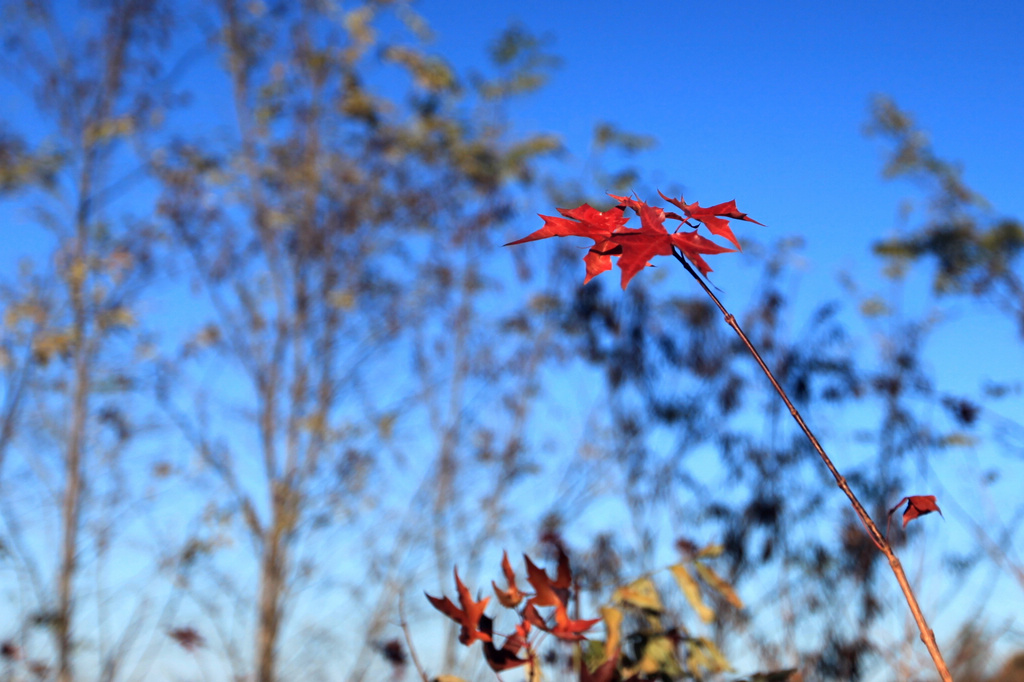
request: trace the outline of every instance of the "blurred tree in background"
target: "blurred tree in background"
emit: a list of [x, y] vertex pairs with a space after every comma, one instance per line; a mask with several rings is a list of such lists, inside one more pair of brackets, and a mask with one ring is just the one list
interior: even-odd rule
[[[139, 626], [148, 605], [133, 592], [145, 571], [111, 572], [122, 559], [116, 547], [136, 529], [138, 507], [148, 500], [137, 479], [146, 462], [136, 455], [140, 438], [151, 425], [148, 338], [140, 311], [153, 270], [153, 233], [132, 214], [115, 215], [117, 198], [140, 178], [125, 142], [146, 139], [166, 94], [160, 86], [169, 29], [163, 9], [150, 3], [126, 2], [90, 13], [84, 35], [64, 37], [74, 17], [62, 17], [44, 2], [4, 7], [4, 72], [21, 97], [34, 106], [32, 118], [2, 124], [0, 155], [2, 185], [32, 216], [34, 236], [48, 247], [46, 258], [24, 262], [18, 274], [3, 283], [3, 430], [0, 439], [0, 506], [3, 522], [4, 589], [11, 600], [4, 621], [17, 650], [31, 652], [28, 666], [39, 678], [74, 679], [75, 664], [85, 658], [103, 680], [121, 677], [125, 655], [139, 643]], [[85, 622], [91, 623], [88, 648], [81, 633]], [[26, 138], [15, 131], [14, 125], [27, 126]], [[5, 227], [5, 239], [19, 228]]]
[[[347, 667], [351, 680], [375, 676], [401, 594], [447, 575], [454, 556], [477, 556], [516, 530], [528, 538], [536, 518], [508, 518], [518, 482], [543, 470], [523, 446], [542, 366], [560, 344], [522, 306], [557, 306], [543, 297], [513, 301], [492, 271], [504, 226], [541, 176], [537, 161], [561, 149], [551, 134], [514, 139], [507, 134], [507, 101], [540, 87], [555, 60], [531, 34], [516, 26], [494, 41], [491, 73], [456, 74], [443, 58], [424, 50], [430, 29], [407, 5], [371, 2], [342, 12], [327, 5], [227, 3], [174, 7], [146, 2], [67, 8], [40, 2], [5, 10], [5, 60], [15, 89], [37, 116], [4, 122], [1, 177], [10, 205], [51, 237], [50, 250], [4, 284], [4, 544], [14, 629], [3, 634], [23, 666], [40, 674], [52, 663], [58, 677], [139, 678], [150, 674], [164, 644], [220, 649], [228, 675], [270, 680]], [[598, 146], [636, 148], [643, 141], [603, 127]], [[454, 633], [448, 633], [442, 664], [455, 666]]]
[[[474, 658], [457, 657], [457, 630], [424, 610], [422, 591], [449, 584], [452, 565], [471, 577], [502, 548], [568, 549], [593, 608], [624, 583], [710, 541], [722, 542], [730, 580], [748, 601], [744, 612], [721, 608], [711, 635], [734, 660], [803, 669], [807, 679], [857, 680], [878, 666], [908, 680], [928, 670], [913, 636], [887, 630], [895, 593], [872, 545], [746, 355], [699, 293], [675, 294], [642, 277], [624, 294], [597, 281], [580, 288], [578, 248], [506, 253], [498, 245], [533, 228], [537, 207], [610, 203], [590, 191], [643, 191], [641, 176], [622, 162], [652, 139], [599, 124], [583, 172], [553, 134], [515, 136], [509, 123], [516, 99], [540, 88], [557, 60], [522, 26], [496, 37], [487, 69], [462, 74], [429, 48], [429, 26], [406, 3], [165, 3], [124, 0], [95, 6], [33, 1], [3, 7], [3, 73], [26, 114], [0, 122], [0, 183], [8, 229], [33, 234], [32, 256], [0, 282], [0, 580], [5, 672], [12, 679], [146, 679], [193, 675], [256, 680], [412, 678], [403, 622], [439, 671], [491, 680]], [[1020, 426], [993, 407], [1019, 390], [1012, 376], [978, 396], [952, 395], [930, 377], [920, 352], [941, 321], [915, 318], [851, 279], [848, 292], [878, 344], [875, 353], [859, 343], [843, 302], [824, 302], [804, 320], [790, 303], [799, 240], [788, 238], [770, 246], [743, 239], [760, 283], [741, 320], [812, 424], [853, 408], [873, 423], [822, 434], [857, 453], [847, 478], [880, 520], [915, 472], [984, 438], [1001, 439], [1014, 454], [977, 472], [980, 489], [1018, 464]], [[992, 216], [895, 104], [879, 100], [872, 124], [895, 148], [886, 172], [918, 178], [932, 191], [926, 223], [878, 246], [899, 286], [916, 260], [934, 259], [936, 292], [981, 297], [1018, 321], [1024, 318], [1017, 254], [1024, 240], [1019, 222]], [[1015, 509], [997, 523], [960, 511], [977, 541], [943, 567], [958, 581], [994, 567], [1024, 584]], [[983, 679], [986, 633], [966, 628], [955, 643], [962, 679]], [[667, 606], [679, 624], [691, 617], [683, 599]], [[589, 415], [578, 427], [558, 422], [564, 413]]]

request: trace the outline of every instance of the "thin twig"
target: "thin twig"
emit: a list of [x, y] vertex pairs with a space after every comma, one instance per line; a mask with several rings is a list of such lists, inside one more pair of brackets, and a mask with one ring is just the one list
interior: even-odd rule
[[936, 642], [934, 633], [928, 625], [900, 562], [888, 542], [826, 453], [755, 347], [743, 331], [734, 316], [724, 306], [702, 278], [696, 272], [678, 250], [673, 247], [673, 255], [696, 280], [722, 313], [726, 322], [736, 333], [754, 358], [825, 465], [834, 478], [838, 486], [848, 498], [873, 543], [885, 555], [898, 582], [921, 634], [921, 639], [929, 652], [936, 668], [944, 682], [952, 682], [952, 678]]
[[398, 607], [400, 622], [400, 626], [403, 632], [410, 655], [414, 665], [419, 675], [423, 682], [430, 682], [430, 681], [416, 654], [406, 620], [404, 612], [404, 601], [401, 593], [398, 594]]

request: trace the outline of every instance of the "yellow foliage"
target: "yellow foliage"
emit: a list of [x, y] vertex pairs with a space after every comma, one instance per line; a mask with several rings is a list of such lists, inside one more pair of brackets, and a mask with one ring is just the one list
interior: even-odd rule
[[33, 345], [33, 354], [36, 360], [42, 364], [47, 364], [54, 355], [64, 355], [70, 352], [73, 345], [75, 337], [73, 331], [69, 329], [65, 329], [40, 335], [35, 341]]
[[699, 586], [689, 570], [683, 564], [678, 564], [670, 567], [672, 573], [685, 597], [697, 613], [701, 620], [706, 623], [710, 623], [714, 618], [714, 613], [712, 609], [705, 604], [701, 596]]
[[744, 605], [742, 601], [729, 583], [723, 579], [709, 567], [704, 564], [699, 562], [695, 562], [696, 569], [702, 580], [719, 593], [733, 606], [738, 609], [742, 609]]
[[605, 624], [606, 632], [606, 640], [604, 644], [605, 650], [605, 661], [610, 660], [617, 655], [621, 644], [621, 626], [623, 615], [621, 610], [611, 607], [602, 607], [601, 614]]
[[118, 327], [125, 328], [131, 328], [135, 323], [135, 319], [133, 314], [127, 307], [119, 306], [102, 312], [97, 315], [97, 324], [100, 330], [106, 330]]
[[612, 598], [614, 602], [623, 603], [636, 607], [656, 612], [662, 612], [664, 608], [656, 588], [652, 580], [645, 577], [617, 589]]
[[129, 135], [135, 130], [134, 120], [129, 116], [122, 116], [91, 123], [86, 129], [84, 135], [84, 141], [87, 146], [92, 146], [96, 144], [108, 141], [116, 137], [121, 137]]
[[40, 304], [33, 302], [20, 302], [9, 306], [5, 311], [4, 316], [4, 324], [8, 327], [14, 327], [24, 320], [28, 320], [37, 325], [42, 324], [46, 317], [46, 311]]

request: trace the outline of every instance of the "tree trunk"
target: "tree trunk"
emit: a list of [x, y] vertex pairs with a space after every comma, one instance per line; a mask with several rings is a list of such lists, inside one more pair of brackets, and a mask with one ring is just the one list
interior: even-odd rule
[[77, 566], [78, 537], [82, 486], [82, 459], [90, 385], [87, 334], [87, 315], [84, 291], [86, 277], [85, 238], [84, 220], [80, 217], [76, 253], [68, 278], [74, 319], [74, 387], [72, 396], [71, 421], [64, 464], [66, 480], [62, 503], [61, 526], [63, 534], [60, 565], [57, 579], [58, 604], [54, 627], [57, 646], [59, 682], [69, 682], [73, 679], [72, 668], [73, 644], [72, 640], [73, 598], [73, 581]]
[[275, 482], [272, 506], [272, 524], [264, 534], [260, 574], [259, 607], [256, 637], [256, 682], [274, 682], [277, 678], [277, 651], [283, 612], [284, 593], [287, 586], [287, 542], [290, 537], [295, 516], [292, 496], [287, 494], [287, 486], [281, 482]]

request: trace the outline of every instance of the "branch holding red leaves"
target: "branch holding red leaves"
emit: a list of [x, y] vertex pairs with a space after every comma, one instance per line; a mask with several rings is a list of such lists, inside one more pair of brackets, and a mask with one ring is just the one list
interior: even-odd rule
[[[734, 200], [703, 209], [698, 203], [688, 204], [681, 198], [673, 199], [659, 193], [661, 197], [682, 211], [682, 215], [655, 207], [633, 198], [610, 195], [620, 203], [607, 211], [601, 212], [586, 204], [572, 210], [558, 209], [563, 218], [544, 216], [544, 227], [508, 246], [555, 236], [582, 236], [595, 241], [584, 257], [586, 268], [585, 284], [597, 275], [612, 268], [611, 257], [617, 257], [621, 273], [621, 285], [624, 290], [634, 276], [647, 267], [654, 256], [673, 255], [694, 278], [722, 313], [726, 322], [741, 339], [847, 498], [874, 544], [886, 557], [906, 599], [924, 642], [943, 681], [952, 682], [952, 678], [902, 567], [891, 546], [826, 453], [733, 315], [723, 305], [694, 267], [705, 277], [711, 269], [701, 256], [734, 251], [698, 234], [697, 230], [702, 223], [713, 235], [725, 238], [739, 249], [740, 245], [730, 228], [728, 219], [759, 223], [738, 210]], [[913, 496], [902, 500], [896, 507], [909, 499], [908, 509], [904, 514], [904, 528], [909, 520], [938, 509], [934, 496]], [[641, 229], [627, 228], [626, 208], [632, 209], [641, 219]], [[675, 231], [670, 234], [663, 224], [668, 219], [680, 221]], [[680, 231], [685, 226], [693, 231]]]

